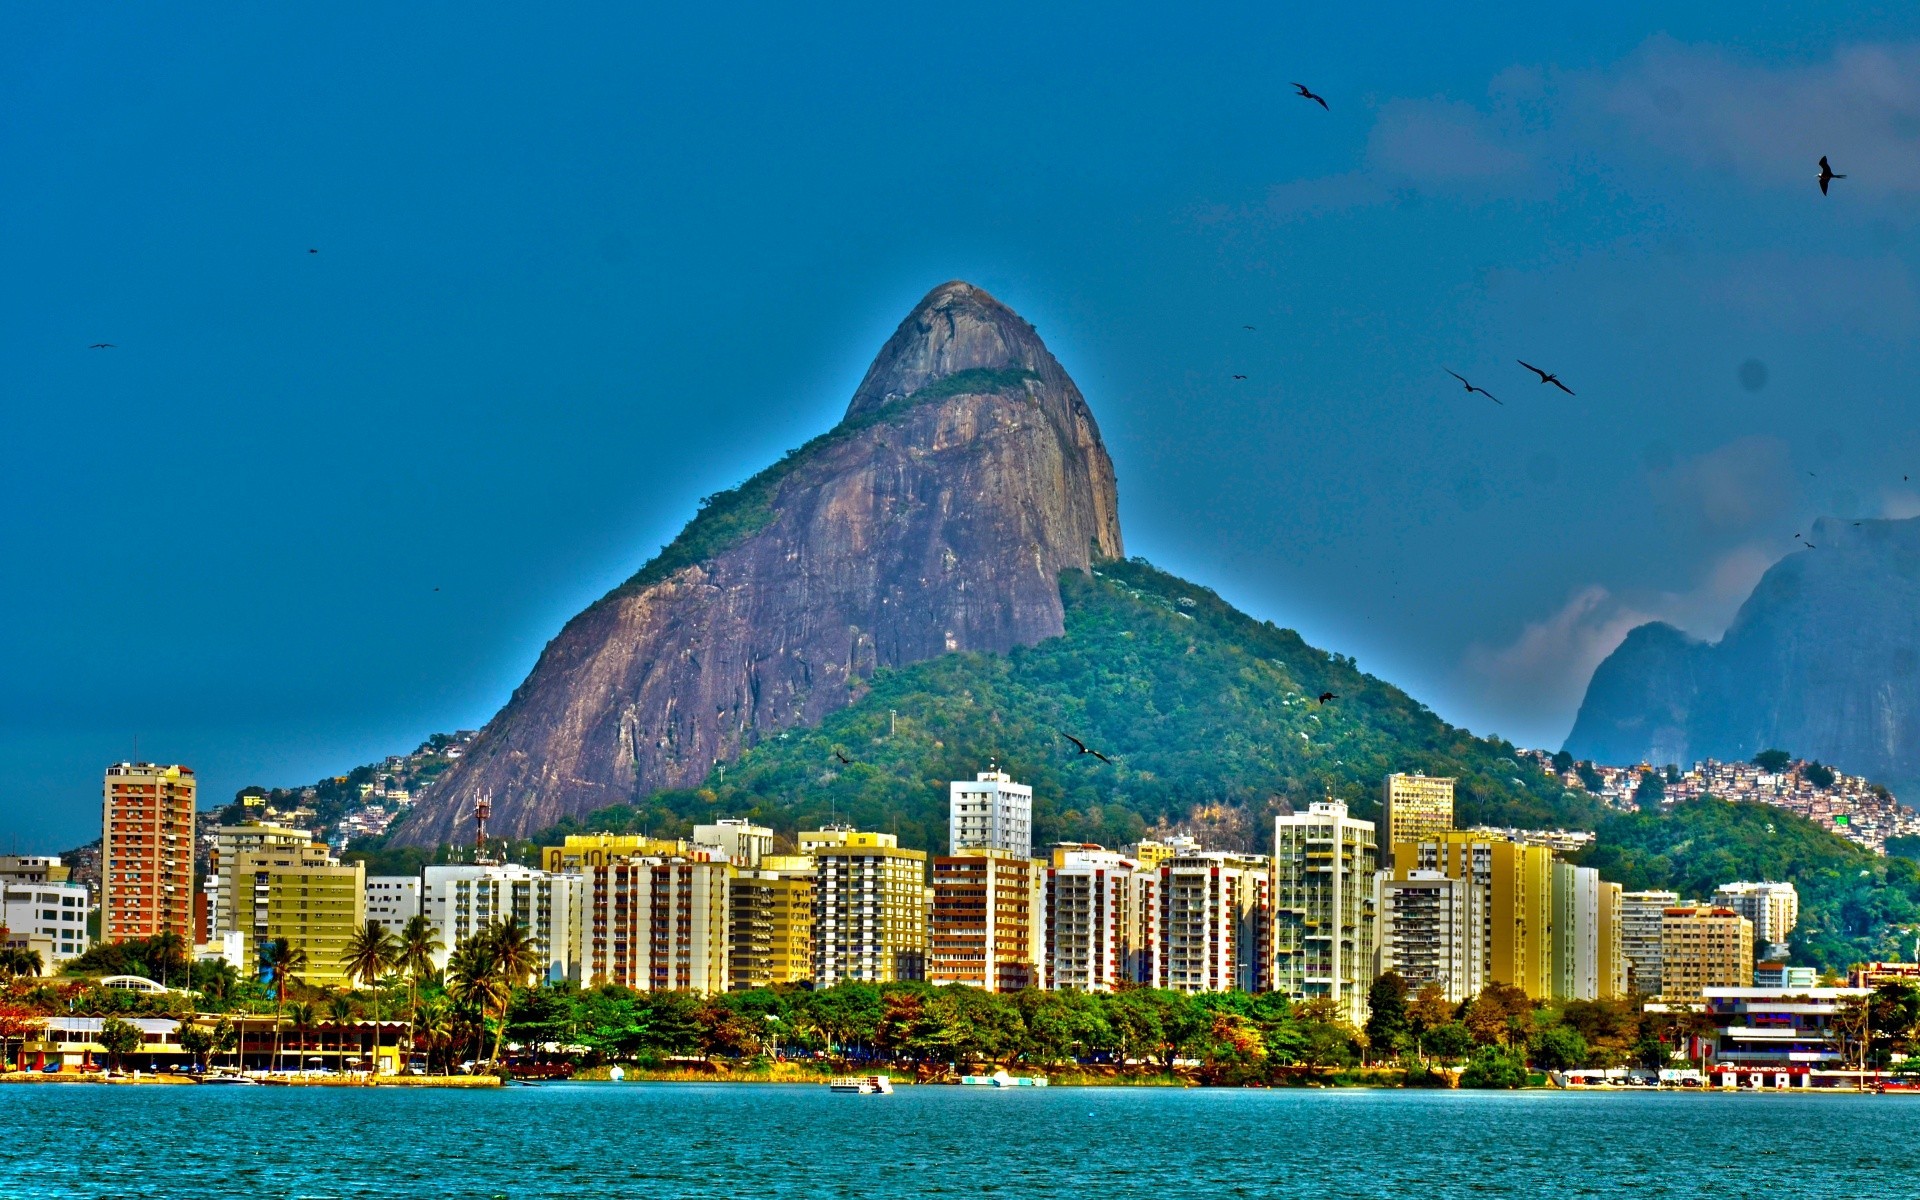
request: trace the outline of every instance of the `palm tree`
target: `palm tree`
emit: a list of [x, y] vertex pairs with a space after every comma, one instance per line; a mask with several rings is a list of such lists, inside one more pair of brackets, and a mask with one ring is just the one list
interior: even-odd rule
[[[309, 1002], [302, 1001], [289, 1006], [287, 1013], [289, 1021], [296, 1033], [298, 1041], [303, 1049], [308, 1031], [316, 1024], [317, 1012], [315, 1006]], [[297, 1054], [303, 1067], [304, 1065], [304, 1053]]]
[[328, 1001], [327, 1015], [330, 1022], [334, 1024], [336, 1031], [336, 1070], [343, 1067], [346, 1026], [353, 1016], [353, 1005], [349, 998], [338, 993], [332, 993]]
[[409, 1059], [417, 1033], [416, 1027], [419, 1007], [418, 985], [422, 977], [433, 974], [435, 957], [445, 946], [428, 917], [417, 914], [410, 918], [398, 936], [398, 964], [407, 976], [409, 989], [409, 1021], [408, 1044]]
[[400, 944], [391, 932], [376, 920], [368, 919], [363, 926], [352, 934], [340, 958], [340, 965], [350, 980], [357, 979], [363, 988], [374, 990], [374, 1056], [377, 1063], [380, 1040], [380, 1014], [378, 982], [396, 963], [399, 957]]
[[540, 965], [538, 949], [534, 942], [518, 924], [504, 918], [492, 931], [492, 958], [498, 981], [498, 1020], [494, 1045], [489, 1061], [490, 1069], [498, 1063], [507, 1023], [507, 1012], [514, 990], [526, 986]]
[[305, 971], [309, 964], [308, 955], [303, 948], [293, 946], [287, 939], [281, 938], [266, 943], [261, 956], [263, 963], [271, 974], [273, 983], [274, 1015], [274, 1049], [272, 1063], [279, 1063], [281, 1018], [287, 991], [295, 974]]
[[18, 947], [0, 947], [0, 977], [31, 976], [39, 976], [44, 968], [43, 959], [39, 951]]
[[443, 996], [435, 996], [426, 1001], [420, 1013], [420, 1033], [427, 1045], [429, 1073], [435, 1050], [451, 1048], [457, 1027], [457, 1016], [453, 1003]]
[[490, 926], [459, 944], [450, 957], [445, 976], [446, 993], [455, 1003], [478, 1012], [483, 1022], [487, 1011], [492, 1006], [501, 987], [502, 977], [496, 962], [494, 948], [494, 928]]

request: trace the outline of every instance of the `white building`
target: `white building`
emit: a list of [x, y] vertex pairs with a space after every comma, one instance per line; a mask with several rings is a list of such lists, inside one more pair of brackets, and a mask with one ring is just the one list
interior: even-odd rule
[[1014, 783], [1005, 772], [992, 769], [978, 773], [974, 781], [951, 781], [950, 786], [950, 854], [966, 849], [997, 849], [1010, 851], [1022, 857], [1031, 857], [1032, 790], [1028, 785]]
[[402, 933], [408, 921], [422, 913], [422, 884], [419, 876], [368, 876], [365, 885], [365, 913], [368, 920], [375, 921], [397, 936]]
[[22, 939], [30, 946], [38, 944], [50, 958], [42, 966], [50, 973], [55, 966], [86, 952], [90, 944], [88, 936], [89, 892], [85, 885], [68, 882], [40, 882], [36, 883], [0, 883], [0, 920], [13, 938]]
[[1797, 923], [1799, 899], [1795, 885], [1789, 882], [1759, 882], [1738, 881], [1721, 885], [1715, 892], [1712, 901], [1715, 905], [1732, 909], [1753, 923], [1756, 955], [1784, 955], [1789, 934]]
[[750, 869], [757, 869], [762, 859], [772, 852], [774, 834], [771, 828], [758, 826], [746, 819], [721, 819], [715, 823], [695, 825], [691, 841], [697, 847], [708, 849], [738, 866]]
[[1680, 903], [1680, 896], [1674, 891], [1652, 890], [1624, 893], [1621, 898], [1621, 931], [1622, 951], [1629, 973], [1628, 986], [1631, 991], [1650, 996], [1658, 995], [1662, 985], [1663, 957], [1661, 947], [1663, 914], [1665, 910]]
[[1553, 865], [1553, 921], [1551, 950], [1554, 1000], [1592, 1000], [1611, 995], [1611, 980], [1603, 957], [1602, 932], [1602, 883], [1597, 870], [1556, 861]]
[[436, 957], [436, 966], [444, 967], [454, 948], [498, 920], [511, 918], [537, 946], [549, 978], [578, 978], [581, 929], [586, 910], [586, 880], [580, 875], [554, 875], [518, 864], [452, 864], [425, 867], [421, 908], [436, 930], [443, 947]]
[[1378, 935], [1374, 897], [1378, 851], [1374, 823], [1349, 817], [1345, 803], [1329, 800], [1312, 802], [1307, 812], [1276, 816], [1273, 864], [1273, 987], [1294, 999], [1333, 999], [1345, 1018], [1359, 1025], [1366, 1017]]
[[1151, 982], [1158, 939], [1158, 872], [1140, 867], [1134, 860], [1116, 852], [1099, 849], [1075, 849], [1058, 852], [1046, 878], [1042, 987], [1102, 992]]
[[1380, 872], [1378, 904], [1381, 973], [1392, 971], [1408, 981], [1414, 991], [1429, 983], [1439, 987], [1449, 1002], [1459, 1003], [1475, 997], [1487, 984], [1484, 927], [1488, 919], [1488, 887], [1470, 880], [1454, 879], [1442, 872], [1416, 869], [1399, 881]]

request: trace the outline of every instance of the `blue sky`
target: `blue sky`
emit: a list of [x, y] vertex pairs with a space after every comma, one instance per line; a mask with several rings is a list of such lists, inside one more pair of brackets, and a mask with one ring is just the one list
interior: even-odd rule
[[[297, 784], [489, 717], [563, 620], [633, 571], [713, 492], [833, 423], [879, 343], [928, 287], [956, 276], [981, 284], [1030, 318], [1089, 397], [1117, 463], [1128, 548], [1347, 654], [1474, 729], [1557, 745], [1592, 665], [1632, 623], [1660, 617], [1715, 637], [1753, 580], [1811, 515], [1920, 514], [1920, 433], [1913, 418], [1920, 130], [1920, 10], [1885, 4], [1614, 4], [1575, 14], [1519, 5], [1055, 10], [981, 4], [637, 13], [628, 5], [533, 14], [457, 5], [166, 15], [11, 7], [0, 31], [0, 405], [9, 435], [0, 492], [1, 848], [59, 849], [97, 833], [99, 768], [133, 753], [196, 765], [210, 799], [249, 783]], [[1559, 370], [1579, 396], [1541, 389], [1514, 358]], [[1822, 152], [1850, 177], [1823, 200], [1812, 182]], [[1506, 402], [1464, 396], [1441, 368], [1460, 370]], [[1295, 78], [1329, 98], [1330, 113], [1290, 96]]]

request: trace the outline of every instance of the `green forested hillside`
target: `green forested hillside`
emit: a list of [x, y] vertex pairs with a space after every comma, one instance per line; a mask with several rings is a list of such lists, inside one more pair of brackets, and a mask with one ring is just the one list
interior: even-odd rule
[[[584, 825], [666, 831], [712, 815], [752, 815], [785, 832], [837, 817], [899, 834], [906, 845], [944, 849], [948, 780], [970, 777], [992, 759], [1035, 790], [1036, 841], [1085, 840], [1114, 844], [1135, 840], [1150, 823], [1200, 816], [1214, 831], [1258, 849], [1271, 841], [1271, 814], [1331, 794], [1346, 799], [1362, 817], [1375, 815], [1382, 778], [1389, 772], [1419, 770], [1458, 777], [1461, 821], [1590, 827], [1601, 815], [1594, 801], [1516, 763], [1511, 745], [1450, 726], [1399, 689], [1359, 671], [1351, 660], [1309, 647], [1296, 633], [1239, 614], [1212, 592], [1135, 561], [1104, 563], [1092, 578], [1072, 571], [1062, 579], [1066, 635], [1007, 655], [956, 654], [875, 675], [865, 696], [813, 729], [793, 730], [761, 744], [698, 790], [658, 793], [641, 807], [597, 812]], [[1070, 732], [1114, 759], [1111, 765], [1078, 753], [1058, 731]]]

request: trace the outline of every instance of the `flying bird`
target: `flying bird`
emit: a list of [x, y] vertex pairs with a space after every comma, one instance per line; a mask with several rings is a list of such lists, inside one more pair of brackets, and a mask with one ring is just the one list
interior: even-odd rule
[[837, 748], [832, 750], [833, 756], [844, 765], [853, 765], [853, 761], [849, 758]]
[[1550, 373], [1521, 360], [1515, 360], [1522, 366], [1538, 375], [1542, 384], [1552, 384], [1570, 396], [1576, 394], [1562, 382], [1556, 374]]
[[1235, 374], [1231, 377], [1236, 380], [1243, 380], [1247, 379], [1247, 376], [1243, 374]]
[[1819, 160], [1818, 184], [1823, 195], [1828, 194], [1829, 184], [1833, 179], [1845, 179], [1846, 175], [1833, 172], [1829, 164], [1827, 157], [1823, 155]]
[[311, 254], [317, 254], [318, 252], [317, 248], [309, 248], [308, 253]]
[[1080, 755], [1091, 755], [1111, 765], [1112, 761], [1109, 757], [1097, 750], [1092, 749], [1079, 739], [1063, 731], [1059, 731], [1061, 736], [1073, 744]]
[[1321, 693], [1318, 697], [1318, 703], [1322, 705], [1328, 702], [1340, 698], [1334, 693], [1328, 691]]
[[1331, 111], [1324, 98], [1314, 93], [1305, 85], [1294, 81], [1291, 85], [1296, 88], [1298, 96], [1318, 103], [1325, 110]]
[[96, 350], [117, 348], [114, 344], [106, 343], [95, 343], [87, 348]]
[[1448, 369], [1442, 368], [1449, 374], [1461, 382], [1468, 393], [1478, 393], [1485, 396], [1497, 404], [1503, 403], [1489, 392], [1472, 384], [1463, 376]]
[[1243, 325], [1243, 330], [1253, 331], [1256, 327], [1249, 325]]

